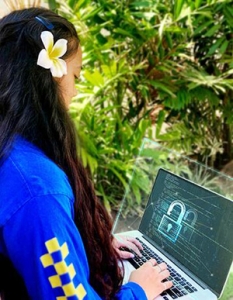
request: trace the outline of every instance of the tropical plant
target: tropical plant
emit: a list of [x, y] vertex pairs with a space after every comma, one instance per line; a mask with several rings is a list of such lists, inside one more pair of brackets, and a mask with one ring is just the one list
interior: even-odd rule
[[[232, 0], [198, 0], [194, 1], [188, 0], [141, 0], [121, 1], [102, 0], [56, 1], [48, 1], [74, 23], [81, 36], [85, 68], [82, 75], [85, 81], [78, 84], [80, 93], [72, 108], [71, 113], [80, 135], [81, 157], [95, 179], [97, 190], [107, 204], [121, 198], [131, 173], [140, 143], [145, 135], [158, 140], [165, 145], [218, 168], [232, 157], [232, 115], [231, 111], [232, 77]], [[141, 192], [143, 188], [136, 184], [135, 193]]]
[[[157, 136], [171, 147], [182, 150], [189, 154], [196, 154], [198, 159], [218, 169], [232, 158], [232, 104], [233, 82], [232, 78], [233, 68], [232, 60], [233, 48], [233, 23], [232, 18], [233, 14], [232, 1], [210, 1], [176, 1], [179, 6], [168, 22], [165, 16], [161, 33], [162, 36], [170, 35], [171, 44], [167, 64], [170, 68], [164, 73], [164, 80], [168, 79], [167, 73], [171, 75], [170, 80], [175, 91], [175, 96], [165, 95], [162, 100], [165, 109], [160, 114], [158, 119]], [[164, 121], [172, 125], [164, 135], [159, 133], [160, 127]]]

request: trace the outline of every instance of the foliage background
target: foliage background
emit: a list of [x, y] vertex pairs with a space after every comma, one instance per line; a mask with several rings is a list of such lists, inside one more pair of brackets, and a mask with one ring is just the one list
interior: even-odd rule
[[80, 35], [84, 59], [83, 81], [78, 83], [79, 95], [72, 105], [71, 114], [80, 136], [80, 155], [86, 167], [90, 170], [96, 185], [96, 190], [107, 208], [117, 207], [129, 180], [139, 205], [140, 195], [146, 187], [146, 177], [143, 171], [138, 170], [133, 179], [132, 172], [135, 159], [143, 137], [146, 136], [210, 166], [220, 169], [232, 159], [232, 82], [233, 66], [232, 55], [233, 1], [199, 0], [194, 1], [184, 0], [131, 0], [127, 1], [117, 0], [78, 0], [57, 1], [51, 0], [49, 5], [74, 23]]

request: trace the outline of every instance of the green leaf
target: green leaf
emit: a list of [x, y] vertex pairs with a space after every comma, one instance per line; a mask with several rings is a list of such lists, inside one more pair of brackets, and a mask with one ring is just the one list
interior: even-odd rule
[[50, 10], [55, 11], [56, 11], [57, 7], [58, 9], [58, 4], [56, 0], [48, 0], [48, 3]]
[[215, 53], [217, 49], [218, 49], [225, 39], [225, 37], [219, 37], [221, 38], [217, 39], [216, 43], [215, 41], [214, 43], [210, 48], [206, 56], [208, 56], [206, 57], [210, 56]]
[[140, 154], [140, 156], [148, 158], [152, 158], [156, 161], [158, 161], [167, 160], [169, 156], [164, 153], [159, 152], [155, 147], [155, 149], [145, 148]]
[[201, 34], [202, 31], [206, 31], [206, 30], [209, 26], [213, 24], [213, 20], [208, 20], [208, 21], [197, 27], [194, 31], [194, 36], [199, 36], [197, 35]]
[[128, 36], [132, 38], [135, 38], [133, 34], [130, 32], [121, 28], [117, 28], [113, 30], [115, 34], [116, 33], [120, 34], [124, 36]]
[[169, 18], [169, 14], [166, 14], [163, 19], [160, 23], [159, 29], [158, 31], [160, 39], [162, 39], [163, 34], [165, 30], [167, 22]]
[[191, 14], [192, 16], [191, 7], [189, 6], [187, 7], [186, 7], [183, 9], [182, 10], [178, 19], [177, 20], [177, 21], [181, 21], [182, 19], [186, 18], [186, 25], [189, 26], [187, 27], [192, 29], [190, 30], [193, 30], [192, 25]]
[[123, 177], [116, 169], [117, 168], [113, 168], [112, 166], [109, 166], [109, 170], [112, 170], [110, 171], [116, 175], [116, 176], [120, 181], [124, 187], [125, 188], [127, 188], [127, 183], [125, 179]]
[[143, 8], [144, 7], [145, 8], [146, 6], [146, 8], [151, 6], [151, 5], [150, 1], [135, 1], [129, 4], [134, 7], [139, 7]]
[[164, 103], [166, 106], [175, 110], [180, 110], [185, 108], [191, 101], [191, 99], [189, 91], [186, 90], [188, 89], [181, 88], [177, 93], [177, 94], [176, 98], [169, 98], [165, 99]]
[[179, 19], [178, 18], [180, 14], [182, 9], [185, 2], [184, 0], [175, 0], [174, 3], [174, 15], [175, 19]]
[[218, 24], [216, 25], [215, 25], [208, 30], [204, 35], [204, 36], [211, 37], [222, 27], [220, 26], [222, 25]]
[[102, 11], [102, 7], [99, 7], [97, 8], [94, 7], [89, 10], [88, 11], [83, 17], [82, 15], [82, 20], [85, 21], [91, 18], [94, 18], [97, 14], [98, 16], [98, 13]]
[[233, 11], [231, 7], [230, 6], [226, 6], [226, 4], [223, 11], [227, 22], [232, 29], [233, 27]]
[[163, 110], [161, 110], [158, 115], [156, 129], [156, 135], [157, 137], [160, 133], [163, 123], [165, 119], [165, 111]]
[[170, 95], [170, 96], [175, 98], [176, 97], [174, 93], [168, 88], [168, 85], [166, 85], [163, 83], [159, 81], [155, 81], [149, 80], [149, 83], [154, 87], [159, 90], [161, 90]]
[[85, 0], [79, 0], [81, 1], [73, 0], [68, 0], [68, 4], [71, 8], [75, 10], [75, 9], [78, 5], [79, 8], [81, 3], [81, 6], [84, 1], [85, 3]]
[[138, 128], [139, 129], [141, 133], [145, 134], [145, 132], [149, 126], [150, 125], [150, 121], [148, 120], [142, 119], [139, 121]]
[[83, 148], [81, 148], [80, 153], [81, 151], [80, 155], [81, 153], [81, 159], [84, 167], [87, 167], [87, 153], [85, 149]]
[[168, 32], [165, 33], [165, 38], [167, 42], [170, 49], [174, 48], [173, 47], [173, 41], [170, 33]]
[[226, 51], [228, 47], [229, 43], [228, 39], [227, 41], [226, 39], [222, 44], [219, 50], [219, 53], [223, 55]]
[[150, 180], [147, 175], [148, 174], [145, 174], [142, 170], [138, 170], [138, 172], [135, 172], [134, 177], [133, 175], [133, 180], [130, 182], [135, 186], [137, 186], [142, 190], [147, 193], [148, 192], [148, 188], [150, 185]]
[[102, 75], [101, 74], [98, 70], [94, 70], [94, 71], [95, 72], [91, 73], [87, 70], [85, 70], [83, 74], [83, 75], [87, 81], [88, 81], [95, 86], [102, 86], [104, 84], [104, 80]]
[[130, 189], [131, 188], [133, 192], [134, 197], [135, 196], [137, 204], [140, 204], [141, 202], [141, 193], [139, 188], [136, 184], [135, 186], [131, 181]]
[[90, 155], [88, 153], [87, 156], [87, 163], [90, 169], [92, 175], [94, 175], [95, 172], [98, 167], [98, 163], [96, 159]]
[[201, 6], [202, 0], [195, 0], [195, 8], [197, 9]]

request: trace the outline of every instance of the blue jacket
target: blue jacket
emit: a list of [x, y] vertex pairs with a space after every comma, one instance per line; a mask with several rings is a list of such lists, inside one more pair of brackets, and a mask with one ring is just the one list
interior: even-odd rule
[[[0, 169], [0, 226], [2, 234], [0, 236], [0, 252], [11, 260], [14, 266], [23, 279], [31, 300], [72, 300], [101, 299], [89, 282], [89, 267], [83, 243], [79, 232], [74, 222], [74, 196], [66, 175], [59, 167], [55, 164], [39, 149], [21, 138], [17, 138], [9, 157], [4, 162]], [[146, 295], [140, 286], [131, 282], [122, 286], [116, 298], [124, 300], [138, 299], [142, 300], [146, 299]]]

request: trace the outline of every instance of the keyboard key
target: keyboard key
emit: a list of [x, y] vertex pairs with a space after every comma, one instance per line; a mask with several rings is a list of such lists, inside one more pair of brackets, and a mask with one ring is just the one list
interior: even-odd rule
[[184, 288], [190, 293], [194, 292], [193, 291], [193, 289], [188, 285], [184, 286]]
[[178, 296], [176, 297], [180, 297], [184, 295], [182, 292], [183, 291], [181, 291], [176, 287], [172, 287], [171, 289], [174, 294]]
[[[198, 289], [194, 287], [185, 279], [174, 269], [171, 266], [167, 265], [167, 267], [170, 273], [170, 275], [164, 282], [168, 280], [173, 282], [173, 286], [171, 289], [164, 291], [161, 295], [163, 296], [164, 300], [168, 300], [169, 299], [167, 295], [168, 295], [173, 299], [177, 299], [178, 297], [182, 297], [183, 295], [187, 295], [188, 293], [192, 293]], [[141, 251], [142, 257], [137, 256], [133, 251], [131, 251], [130, 252], [134, 253], [135, 257], [133, 258], [128, 259], [129, 261], [136, 269], [146, 262], [148, 260], [152, 258], [153, 258], [159, 263], [163, 262], [163, 260], [146, 245], [139, 239], [137, 238], [142, 245], [143, 246], [143, 250]], [[125, 251], [130, 251], [128, 250], [128, 249]]]
[[179, 297], [170, 289], [168, 290], [167, 291], [168, 295], [173, 299], [175, 299]]

